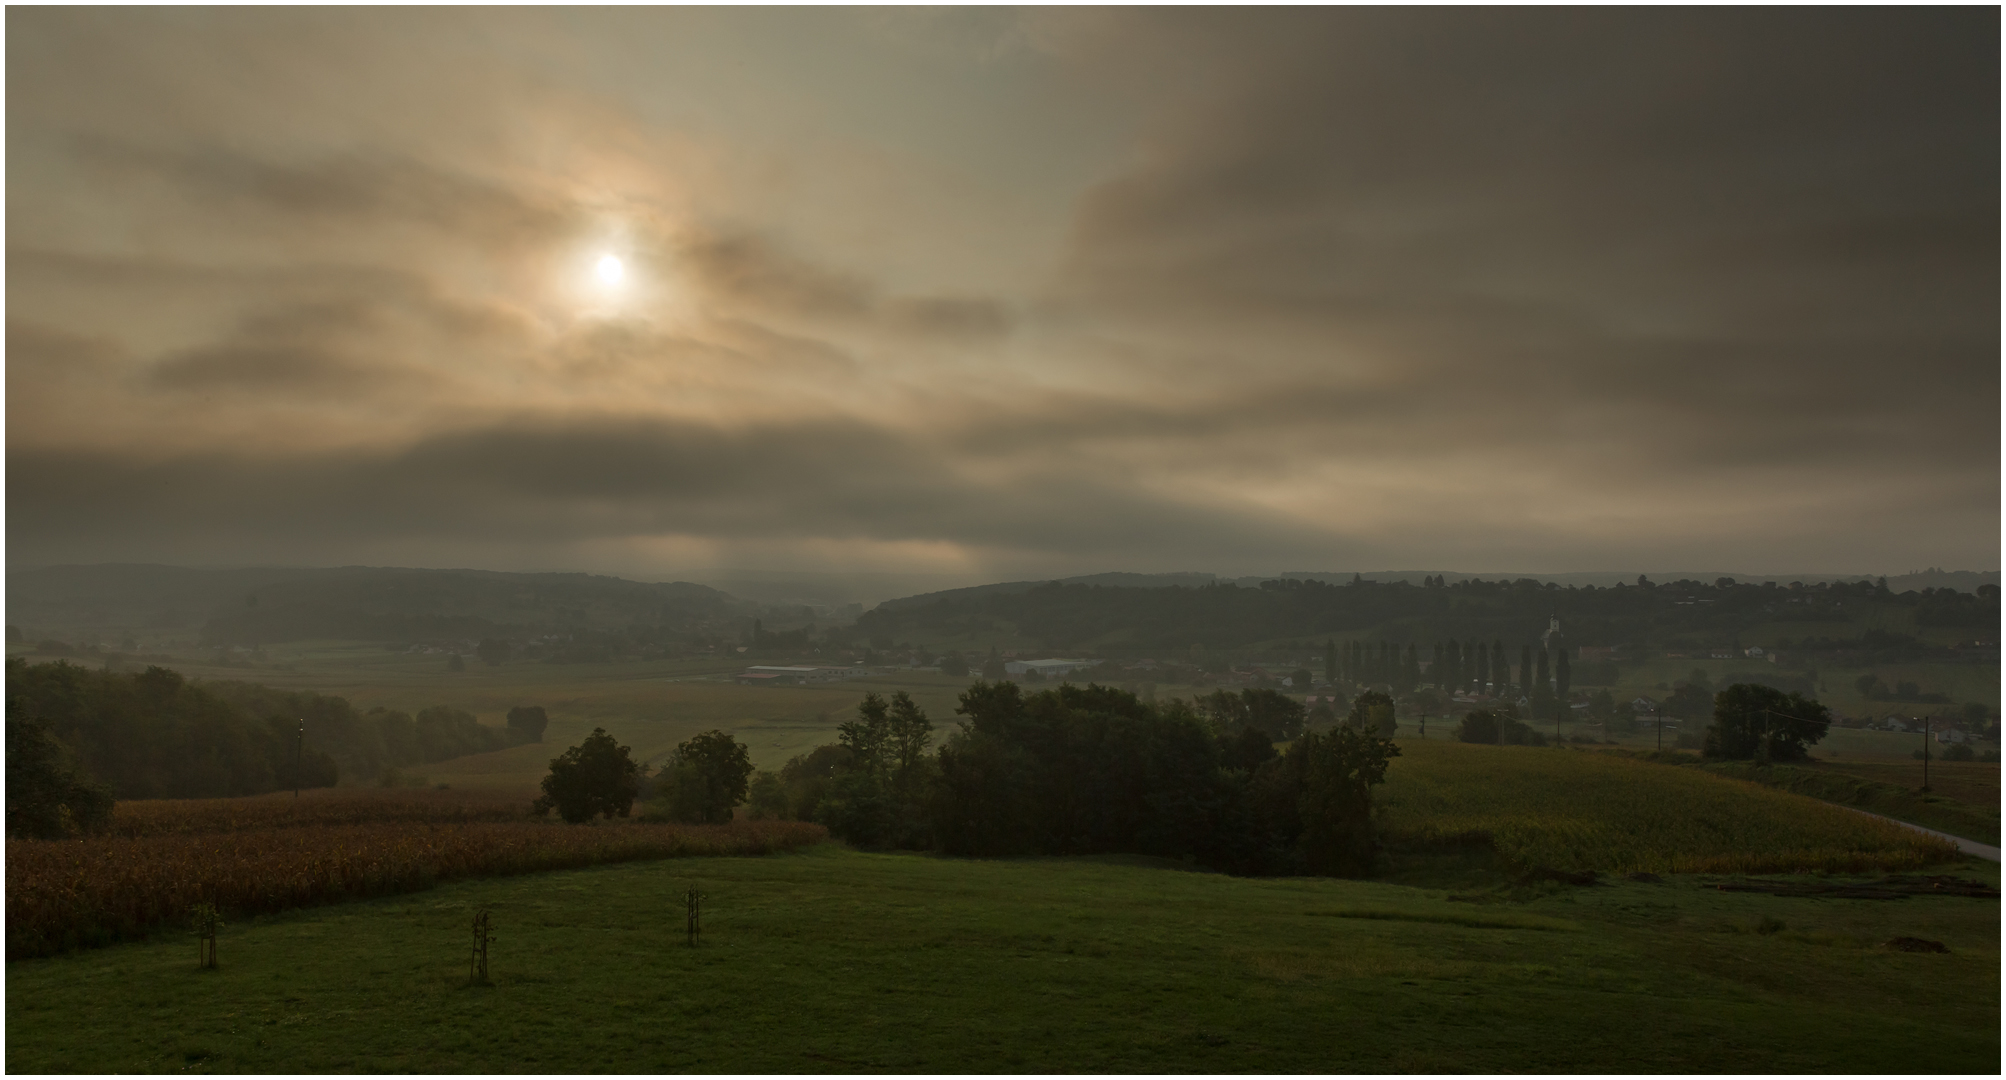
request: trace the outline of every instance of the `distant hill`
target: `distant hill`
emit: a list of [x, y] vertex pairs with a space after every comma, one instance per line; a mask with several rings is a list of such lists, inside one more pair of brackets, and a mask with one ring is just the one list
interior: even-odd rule
[[[1342, 586], [1355, 580], [1385, 584], [1404, 582], [1418, 586], [1435, 577], [1447, 584], [1469, 581], [1531, 581], [1568, 587], [1608, 587], [1636, 582], [1641, 573], [1629, 571], [1580, 572], [1559, 574], [1511, 573], [1475, 573], [1446, 570], [1396, 570], [1392, 571], [1287, 571], [1277, 574], [1228, 577], [1199, 572], [1148, 574], [1115, 572], [988, 584], [925, 592], [883, 601], [880, 606], [892, 610], [913, 605], [984, 595], [1021, 593], [1045, 584], [1088, 585], [1131, 588], [1198, 587], [1220, 583], [1253, 590], [1269, 579], [1313, 581]], [[1659, 583], [1688, 580], [1712, 583], [1722, 578], [1749, 584], [1801, 582], [1809, 586], [1830, 582], [1876, 582], [1878, 575], [1812, 573], [1768, 574], [1716, 571], [1642, 572], [1642, 576]], [[1981, 585], [2000, 585], [2001, 572], [1930, 570], [1885, 577], [1892, 593], [1947, 588], [1973, 594]]]
[[[1293, 639], [1298, 641], [1366, 634], [1427, 647], [1445, 639], [1473, 637], [1518, 649], [1541, 639], [1552, 617], [1559, 617], [1565, 642], [1646, 649], [1734, 649], [1757, 644], [1819, 654], [1822, 663], [1953, 657], [1948, 639], [1997, 641], [2000, 610], [1996, 585], [1974, 594], [1945, 589], [1896, 593], [1871, 581], [1793, 586], [1751, 581], [1724, 583], [1714, 578], [1573, 586], [1527, 579], [1450, 581], [1434, 584], [1344, 578], [1340, 585], [1317, 577], [1268, 579], [1253, 589], [1218, 580], [1196, 587], [1128, 587], [1080, 582], [1009, 583], [909, 597], [883, 604], [859, 618], [855, 630], [883, 648], [902, 641], [942, 648], [1073, 650], [1105, 655], [1165, 656]], [[1913, 635], [1874, 629], [1885, 622], [1916, 628], [1943, 642], [1929, 646]]]
[[687, 582], [646, 583], [596, 575], [366, 567], [319, 568], [197, 569], [148, 565], [112, 564], [15, 570], [8, 575], [7, 622], [33, 635], [197, 633], [205, 645], [258, 645], [317, 638], [408, 641], [520, 636], [527, 633], [648, 627], [678, 632], [724, 631], [751, 616], [751, 606], [719, 590]]
[[[1621, 583], [1635, 583], [1641, 572], [1629, 571], [1581, 572], [1554, 574], [1514, 573], [1474, 573], [1440, 570], [1357, 572], [1361, 580], [1385, 583], [1404, 581], [1418, 585], [1430, 577], [1439, 577], [1448, 583], [1470, 580], [1531, 580], [1565, 586], [1586, 586], [1609, 587]], [[1882, 575], [1814, 573], [1762, 574], [1726, 571], [1649, 571], [1641, 574], [1654, 582], [1693, 580], [1711, 583], [1723, 577], [1754, 585], [1772, 581], [1778, 584], [1875, 581]], [[1888, 587], [1894, 593], [1931, 588], [1949, 588], [1964, 592], [1975, 592], [1980, 585], [2001, 585], [2001, 572], [1945, 571], [1933, 569], [1900, 575], [1885, 575]], [[1354, 572], [1290, 571], [1268, 577], [1320, 581], [1330, 584], [1343, 584], [1352, 580]], [[1231, 581], [1243, 587], [1256, 587], [1264, 577], [1240, 577]]]

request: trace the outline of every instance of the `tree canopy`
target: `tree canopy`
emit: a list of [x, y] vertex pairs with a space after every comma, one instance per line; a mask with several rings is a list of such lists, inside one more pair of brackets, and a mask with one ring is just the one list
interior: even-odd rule
[[630, 757], [630, 748], [619, 744], [601, 728], [596, 728], [581, 744], [570, 748], [550, 762], [550, 771], [542, 782], [543, 793], [532, 805], [537, 814], [547, 814], [554, 808], [567, 823], [583, 823], [595, 817], [628, 816], [638, 792], [639, 767]]
[[747, 747], [722, 730], [711, 730], [693, 737], [677, 747], [665, 772], [675, 818], [689, 823], [720, 824], [732, 820], [734, 807], [744, 802], [748, 793], [748, 781], [753, 771]]
[[1714, 696], [1713, 720], [1705, 735], [1704, 755], [1713, 758], [1794, 761], [1808, 758], [1808, 746], [1823, 740], [1829, 728], [1829, 712], [1824, 705], [1794, 692], [1787, 693], [1768, 686], [1744, 683], [1731, 685]]

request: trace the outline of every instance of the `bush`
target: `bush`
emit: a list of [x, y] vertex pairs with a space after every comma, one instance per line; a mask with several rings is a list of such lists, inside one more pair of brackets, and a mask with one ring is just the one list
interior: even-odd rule
[[1464, 716], [1457, 729], [1456, 738], [1465, 743], [1546, 746], [1546, 740], [1542, 734], [1520, 721], [1510, 706], [1473, 710]]
[[507, 715], [507, 724], [511, 736], [520, 743], [541, 742], [549, 722], [546, 710], [540, 706], [519, 706], [510, 709]]
[[638, 791], [639, 766], [631, 760], [629, 747], [621, 746], [601, 728], [597, 728], [579, 745], [570, 748], [550, 763], [550, 772], [542, 782], [543, 795], [532, 804], [536, 814], [545, 815], [555, 808], [565, 821], [576, 824], [588, 821], [596, 815], [627, 817]]
[[1948, 747], [1943, 754], [1943, 759], [1947, 761], [1974, 761], [1977, 755], [1969, 745], [1964, 743], [1956, 743]]

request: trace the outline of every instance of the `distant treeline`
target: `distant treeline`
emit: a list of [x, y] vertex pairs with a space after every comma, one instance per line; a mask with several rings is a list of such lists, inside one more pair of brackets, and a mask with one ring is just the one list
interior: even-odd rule
[[644, 642], [705, 629], [722, 629], [743, 605], [724, 593], [693, 583], [644, 583], [584, 574], [509, 574], [479, 571], [351, 567], [302, 571], [261, 585], [207, 621], [202, 634], [207, 643], [256, 645], [319, 638], [406, 641], [526, 637], [554, 634], [612, 635], [602, 645], [637, 636]]
[[[1288, 638], [1315, 640], [1381, 627], [1401, 645], [1470, 637], [1516, 647], [1537, 640], [1556, 614], [1570, 643], [1662, 648], [1703, 647], [1728, 643], [1762, 623], [1844, 623], [1879, 608], [1909, 609], [1920, 626], [1967, 627], [1989, 638], [2000, 622], [1999, 588], [1988, 584], [1973, 594], [1943, 588], [1895, 594], [1876, 582], [1830, 583], [1808, 586], [1686, 581], [1564, 588], [1531, 580], [1446, 582], [1432, 577], [1426, 585], [1356, 581], [1341, 586], [1297, 579], [1268, 580], [1255, 590], [1222, 584], [1197, 588], [1132, 588], [1052, 584], [1021, 591], [910, 598], [886, 603], [860, 617], [856, 631], [875, 642], [925, 642], [946, 645], [1026, 638], [1053, 650], [1081, 649], [1167, 657], [1193, 648], [1226, 649]], [[1868, 648], [1918, 660], [1942, 651], [1895, 635], [1863, 645]]]
[[16, 831], [14, 784], [43, 782], [15, 771], [12, 750], [18, 744], [75, 774], [75, 781], [119, 799], [197, 798], [251, 795], [294, 787], [332, 787], [341, 776], [372, 780], [391, 769], [495, 750], [541, 737], [543, 710], [516, 710], [507, 731], [483, 725], [471, 714], [445, 705], [428, 708], [415, 715], [382, 708], [357, 713], [343, 698], [277, 690], [241, 682], [191, 683], [175, 671], [155, 666], [135, 675], [88, 669], [63, 662], [31, 665], [20, 659], [7, 661], [5, 719], [9, 748], [9, 832]]
[[[839, 836], [866, 847], [932, 848], [961, 855], [1135, 853], [1187, 860], [1238, 873], [1363, 874], [1374, 861], [1370, 793], [1399, 751], [1389, 740], [1394, 708], [1384, 694], [1362, 694], [1342, 723], [1303, 731], [1303, 705], [1264, 690], [1213, 694], [1199, 702], [1147, 703], [1119, 689], [1067, 685], [1027, 694], [1016, 684], [978, 682], [960, 696], [961, 729], [930, 753], [932, 722], [902, 691], [889, 702], [869, 694], [837, 741], [752, 780], [750, 799], [753, 815], [821, 821]], [[1295, 739], [1278, 755], [1272, 740], [1284, 731]], [[1258, 719], [1282, 731], [1252, 726]]]

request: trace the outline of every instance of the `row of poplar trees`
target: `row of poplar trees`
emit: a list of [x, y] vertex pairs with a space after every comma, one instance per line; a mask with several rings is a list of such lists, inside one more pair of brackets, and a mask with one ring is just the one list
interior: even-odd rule
[[1450, 641], [1433, 645], [1431, 663], [1423, 674], [1417, 645], [1411, 642], [1404, 648], [1383, 640], [1376, 644], [1354, 641], [1341, 644], [1327, 639], [1325, 650], [1325, 676], [1336, 685], [1388, 685], [1398, 694], [1410, 693], [1425, 685], [1450, 693], [1469, 691], [1506, 695], [1516, 685], [1519, 693], [1529, 698], [1543, 697], [1547, 691], [1564, 700], [1571, 687], [1571, 671], [1566, 649], [1557, 649], [1551, 656], [1545, 646], [1522, 645], [1516, 683], [1501, 639], [1486, 646], [1480, 641]]

